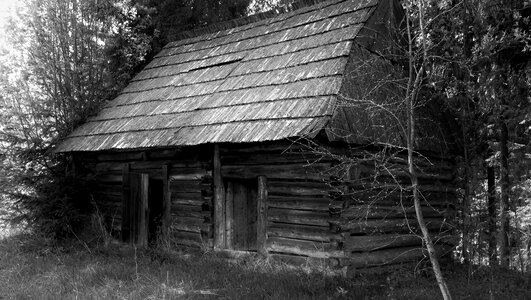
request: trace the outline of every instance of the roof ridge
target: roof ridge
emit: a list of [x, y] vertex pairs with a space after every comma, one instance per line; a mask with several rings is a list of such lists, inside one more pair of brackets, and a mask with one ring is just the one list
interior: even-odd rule
[[234, 19], [211, 24], [206, 26], [185, 31], [175, 34], [173, 39], [169, 43], [192, 38], [238, 27], [250, 24], [264, 20], [273, 18], [280, 15], [322, 3], [331, 0], [298, 0], [291, 4], [285, 6], [281, 6], [268, 11]]

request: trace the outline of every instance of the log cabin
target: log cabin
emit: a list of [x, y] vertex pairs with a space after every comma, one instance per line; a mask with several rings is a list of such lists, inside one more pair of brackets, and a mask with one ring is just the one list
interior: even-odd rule
[[[356, 270], [418, 261], [425, 258], [408, 185], [407, 160], [403, 150], [405, 138], [395, 117], [401, 117], [399, 108], [390, 116], [374, 107], [391, 106], [399, 91], [379, 79], [394, 78], [397, 61], [386, 58], [396, 52], [396, 30], [403, 21], [403, 12], [398, 0], [305, 0], [282, 11], [251, 16], [186, 33], [164, 47], [118, 96], [64, 139], [54, 151], [72, 156], [77, 172], [94, 175], [97, 182], [93, 196], [113, 235], [127, 243], [145, 246], [162, 237], [176, 247], [192, 247], [230, 253], [257, 253], [293, 262], [315, 262]], [[441, 119], [439, 108], [431, 102], [422, 106], [416, 145], [424, 215], [441, 251], [452, 247], [452, 218], [456, 200], [454, 181], [454, 159], [451, 132]]]

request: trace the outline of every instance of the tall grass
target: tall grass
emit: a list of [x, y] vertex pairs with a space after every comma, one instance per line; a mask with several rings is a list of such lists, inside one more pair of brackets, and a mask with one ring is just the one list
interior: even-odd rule
[[[428, 272], [416, 273], [407, 269], [398, 273], [359, 276], [348, 278], [310, 267], [291, 267], [267, 258], [257, 259], [248, 258], [231, 263], [212, 252], [191, 252], [175, 249], [171, 252], [159, 250], [141, 250], [113, 243], [93, 248], [89, 251], [76, 240], [60, 244], [44, 237], [24, 232], [0, 239], [0, 298], [11, 299], [417, 299], [438, 298], [438, 289]], [[457, 298], [486, 299], [490, 297], [485, 275], [479, 274], [468, 283], [465, 272], [458, 267], [448, 271], [452, 276], [450, 286]], [[527, 299], [530, 283], [526, 276], [500, 273], [494, 278], [499, 281], [492, 290], [495, 299]]]

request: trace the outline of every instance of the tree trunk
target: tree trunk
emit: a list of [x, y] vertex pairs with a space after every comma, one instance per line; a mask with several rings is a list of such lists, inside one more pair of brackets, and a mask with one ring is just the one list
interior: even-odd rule
[[413, 66], [416, 59], [413, 49], [414, 42], [409, 22], [408, 14], [406, 14], [406, 20], [408, 44], [409, 77], [406, 94], [406, 114], [407, 118], [406, 135], [408, 158], [408, 167], [413, 195], [414, 204], [416, 215], [428, 253], [435, 277], [444, 300], [451, 300], [452, 298], [441, 270], [433, 242], [431, 238], [423, 216], [418, 188], [418, 178], [414, 163], [413, 156], [415, 150], [416, 132], [415, 107], [417, 97], [421, 89], [421, 84], [424, 78], [424, 70], [427, 59], [427, 54], [426, 33], [424, 25], [424, 17], [425, 9], [421, 0], [418, 4], [419, 22], [419, 26], [422, 44], [422, 53], [420, 59], [421, 63], [417, 73], [414, 72]]
[[509, 241], [508, 237], [509, 233], [509, 219], [508, 215], [509, 197], [509, 190], [510, 186], [509, 177], [509, 170], [508, 159], [509, 155], [508, 146], [508, 128], [503, 118], [501, 118], [499, 122], [500, 132], [500, 182], [501, 186], [500, 195], [500, 233], [501, 237], [500, 250], [500, 264], [504, 267], [509, 267], [510, 256]]
[[496, 257], [497, 257], [496, 252], [496, 212], [495, 181], [495, 171], [493, 166], [487, 165], [486, 168], [487, 173], [488, 209], [488, 230], [489, 234], [488, 249], [489, 262], [490, 266], [494, 266], [497, 264]]

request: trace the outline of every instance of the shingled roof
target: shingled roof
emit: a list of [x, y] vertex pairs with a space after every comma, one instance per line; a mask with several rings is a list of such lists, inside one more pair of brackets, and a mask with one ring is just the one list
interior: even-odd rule
[[192, 145], [224, 142], [237, 143], [278, 140], [291, 137], [304, 136], [312, 137], [329, 123], [342, 82], [349, 54], [361, 30], [379, 5], [379, 0], [330, 0], [238, 27], [169, 43], [132, 81], [117, 97], [103, 108], [100, 113], [78, 128], [57, 147], [56, 152], [111, 150]]

